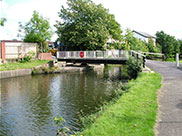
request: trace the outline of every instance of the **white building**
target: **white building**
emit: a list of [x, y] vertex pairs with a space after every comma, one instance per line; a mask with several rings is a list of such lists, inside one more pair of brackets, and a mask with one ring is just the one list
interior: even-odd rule
[[136, 38], [147, 42], [148, 44], [149, 39], [152, 38], [155, 44], [156, 42], [156, 37], [155, 37], [144, 32], [141, 32], [133, 30], [132, 32], [133, 32], [134, 37], [136, 37]]

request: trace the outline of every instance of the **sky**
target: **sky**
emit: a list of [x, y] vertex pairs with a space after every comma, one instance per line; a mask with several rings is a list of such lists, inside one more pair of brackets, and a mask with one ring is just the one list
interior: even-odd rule
[[[154, 36], [156, 32], [162, 30], [166, 33], [176, 37], [178, 39], [182, 39], [182, 19], [181, 15], [182, 11], [181, 4], [182, 6], [182, 0], [92, 0], [97, 4], [101, 3], [104, 7], [108, 9], [111, 14], [114, 14], [117, 21], [121, 26], [122, 30], [125, 30], [127, 28], [138, 31], [145, 32], [149, 34]], [[17, 39], [18, 29], [18, 22], [24, 23], [29, 21], [32, 16], [34, 10], [38, 11], [43, 17], [49, 18], [52, 28], [55, 32], [55, 28], [53, 26], [58, 19], [59, 21], [58, 13], [60, 10], [62, 5], [66, 6], [66, 0], [0, 0], [0, 17], [5, 17], [7, 20], [4, 27], [0, 27], [0, 40], [8, 40]], [[56, 34], [52, 38], [52, 42], [57, 38]]]

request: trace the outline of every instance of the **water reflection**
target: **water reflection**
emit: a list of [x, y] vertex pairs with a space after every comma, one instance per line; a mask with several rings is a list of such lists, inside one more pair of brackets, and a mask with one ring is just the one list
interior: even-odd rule
[[79, 130], [81, 126], [78, 122], [79, 116], [79, 112], [82, 111], [86, 114], [89, 114], [95, 111], [95, 108], [104, 101], [110, 99], [114, 89], [116, 88], [119, 82], [118, 77], [120, 78], [122, 73], [121, 67], [115, 67], [113, 68], [106, 68], [105, 70], [97, 71], [98, 72], [91, 71], [84, 73], [74, 73], [55, 75], [48, 75], [30, 76], [7, 79], [0, 80], [1, 85], [0, 88], [0, 135], [5, 136], [30, 136], [35, 135], [33, 136], [55, 135], [57, 129], [54, 125], [53, 118], [56, 116], [61, 116], [68, 121], [68, 127], [75, 131]]

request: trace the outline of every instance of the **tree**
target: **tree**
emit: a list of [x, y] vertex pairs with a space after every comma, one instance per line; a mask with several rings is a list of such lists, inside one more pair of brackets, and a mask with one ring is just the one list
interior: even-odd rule
[[0, 18], [0, 26], [4, 26], [4, 23], [8, 20], [5, 18]]
[[154, 42], [152, 38], [149, 38], [147, 45], [149, 52], [158, 53], [162, 52], [161, 51], [159, 47], [158, 49], [158, 45], [157, 48], [154, 44]]
[[74, 50], [90, 50], [103, 49], [109, 38], [110, 37], [115, 40], [117, 41], [121, 41], [122, 39], [121, 33], [120, 24], [116, 22], [114, 15], [110, 14], [108, 10], [104, 8], [101, 4], [97, 5], [90, 0], [67, 0], [68, 8], [64, 8], [64, 6], [63, 5], [59, 13], [59, 16], [62, 20], [62, 22], [58, 22], [55, 26], [57, 29], [57, 33], [60, 41], [66, 45], [69, 49]]
[[124, 42], [125, 46], [126, 47], [132, 50], [137, 50], [138, 51], [139, 50], [145, 52], [149, 51], [148, 50], [147, 45], [146, 47], [146, 42], [138, 39], [134, 37], [133, 33], [129, 28], [128, 30], [127, 28], [126, 33], [124, 36], [125, 44]]
[[156, 40], [159, 45], [160, 47], [161, 45], [162, 53], [165, 54], [166, 58], [172, 58], [176, 55], [175, 54], [179, 52], [180, 44], [175, 38], [174, 36], [170, 36], [170, 35], [164, 33], [164, 31], [159, 31], [161, 32], [157, 32], [156, 35]]
[[178, 40], [180, 47], [180, 54], [182, 54], [182, 40]]
[[24, 42], [31, 42], [38, 43], [39, 52], [47, 52], [48, 50], [48, 45], [47, 40], [50, 40], [52, 36], [53, 32], [52, 34], [51, 28], [49, 22], [49, 20], [44, 18], [42, 17], [44, 16], [39, 15], [39, 14], [36, 10], [35, 12], [34, 10], [33, 15], [29, 22], [25, 23], [25, 25], [22, 25], [21, 22], [19, 26], [20, 28], [19, 32], [22, 32], [22, 29], [24, 34], [25, 34], [24, 38]]

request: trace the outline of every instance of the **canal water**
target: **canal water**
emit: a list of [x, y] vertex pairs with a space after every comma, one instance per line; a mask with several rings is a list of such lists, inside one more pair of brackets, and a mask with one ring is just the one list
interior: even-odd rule
[[79, 122], [79, 118], [81, 113], [87, 115], [95, 112], [96, 108], [104, 102], [110, 99], [114, 91], [118, 85], [121, 80], [122, 76], [122, 67], [116, 67], [107, 68], [96, 71], [90, 71], [82, 73], [72, 73], [49, 75], [44, 75], [28, 76], [6, 79], [0, 80], [1, 85], [0, 86], [0, 136], [52, 136], [56, 135], [57, 129], [56, 125], [54, 123], [54, 117], [59, 116], [63, 117], [67, 122], [66, 126], [70, 128], [72, 131], [76, 131], [80, 130], [82, 126]]

